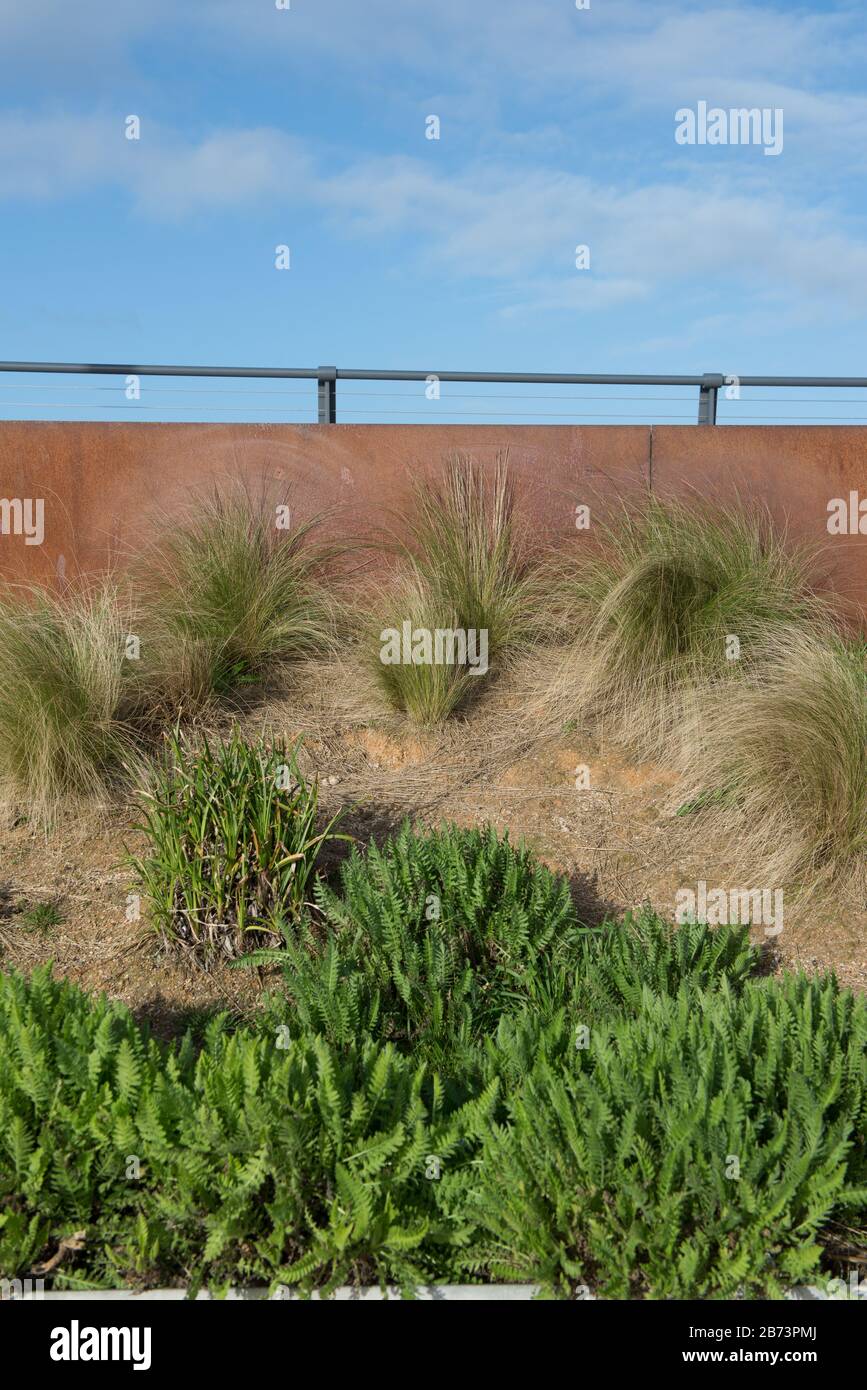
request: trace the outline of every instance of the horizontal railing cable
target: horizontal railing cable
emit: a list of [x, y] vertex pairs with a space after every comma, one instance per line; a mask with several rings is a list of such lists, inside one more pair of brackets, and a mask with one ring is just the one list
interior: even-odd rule
[[[603, 420], [644, 422], [647, 413], [621, 409], [634, 403], [664, 407], [695, 399], [678, 388], [698, 388], [698, 424], [717, 424], [719, 404], [724, 405], [724, 423], [867, 423], [867, 416], [804, 414], [779, 417], [754, 413], [770, 405], [800, 406], [867, 405], [863, 396], [741, 395], [742, 391], [782, 388], [788, 391], [867, 390], [867, 377], [738, 376], [715, 373], [669, 375], [645, 374], [478, 372], [320, 367], [242, 367], [236, 366], [0, 361], [0, 374], [92, 378], [84, 385], [69, 383], [71, 399], [49, 400], [45, 395], [58, 387], [37, 382], [0, 382], [2, 408], [33, 409], [37, 401], [25, 397], [37, 395], [39, 409], [110, 411], [121, 418], [130, 412], [143, 415], [213, 413], [305, 415], [312, 409], [319, 423], [330, 424], [337, 422], [338, 384], [347, 422], [372, 417], [467, 420], [516, 419], [559, 421]], [[189, 386], [150, 384], [148, 400], [142, 400], [140, 378], [215, 379], [221, 382], [308, 381], [316, 390], [283, 386], [257, 387], [250, 385]], [[379, 383], [407, 387], [412, 383], [425, 383], [425, 406], [416, 408], [416, 395], [406, 390], [359, 389], [346, 383]], [[510, 391], [513, 386], [609, 388], [605, 395], [592, 392]], [[528, 401], [548, 401], [570, 407], [563, 410], [513, 410], [509, 406]], [[442, 385], [498, 385], [503, 391], [441, 391]], [[696, 420], [696, 414], [662, 409], [656, 416], [662, 421]], [[181, 395], [199, 398], [208, 404], [172, 404], [156, 398]], [[468, 410], [453, 404], [460, 401], [492, 403], [489, 410]], [[123, 378], [121, 385], [102, 385], [93, 379], [108, 376]], [[234, 397], [234, 403], [223, 406], [212, 400], [218, 396]], [[354, 403], [360, 400], [391, 403], [370, 408]], [[607, 411], [580, 409], [586, 404], [611, 406]], [[305, 398], [309, 405], [289, 405], [289, 399]], [[648, 388], [660, 388], [661, 394], [645, 394]], [[406, 401], [406, 409], [395, 408], [398, 401]], [[95, 401], [88, 392], [102, 393]]]

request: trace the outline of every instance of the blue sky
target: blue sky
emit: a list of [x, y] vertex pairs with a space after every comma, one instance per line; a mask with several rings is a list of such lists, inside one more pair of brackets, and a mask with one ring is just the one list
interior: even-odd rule
[[[296, 0], [287, 11], [267, 0], [0, 0], [0, 358], [127, 361], [519, 371], [863, 374], [867, 283], [867, 19], [857, 3], [773, 4], [591, 0], [587, 11], [566, 0]], [[785, 147], [777, 158], [754, 146], [682, 146], [674, 140], [676, 110], [708, 105], [781, 108]], [[264, 397], [162, 395], [148, 387], [141, 416], [202, 419], [219, 412], [278, 418]], [[4, 380], [0, 415], [41, 414], [18, 401], [41, 398], [47, 415], [95, 413], [47, 406], [86, 384]], [[341, 419], [389, 418], [388, 409], [429, 409], [415, 386], [410, 400], [342, 395]], [[439, 406], [483, 413], [492, 407], [468, 388]], [[288, 419], [309, 416], [311, 392], [277, 398]], [[511, 406], [531, 418], [563, 407], [542, 397]], [[106, 378], [87, 400], [113, 405], [117, 384]], [[672, 394], [666, 416], [691, 418], [693, 404]], [[845, 401], [823, 407], [829, 418], [858, 417]], [[275, 247], [291, 247], [291, 271], [275, 270]], [[590, 246], [590, 270], [575, 269], [577, 244]], [[130, 114], [141, 118], [141, 139], [124, 136]], [[424, 138], [430, 115], [440, 118], [440, 140]]]

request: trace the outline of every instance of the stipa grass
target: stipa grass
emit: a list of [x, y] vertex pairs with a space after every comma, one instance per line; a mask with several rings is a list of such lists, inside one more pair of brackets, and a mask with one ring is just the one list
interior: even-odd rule
[[319, 828], [318, 783], [306, 781], [297, 764], [298, 746], [250, 744], [235, 727], [226, 741], [212, 744], [206, 737], [197, 744], [175, 732], [167, 736], [164, 755], [140, 790], [141, 823], [148, 842], [147, 852], [129, 862], [148, 905], [152, 922], [168, 944], [187, 949], [204, 962], [215, 955], [234, 956], [270, 935], [279, 937], [281, 925], [303, 913], [309, 903], [316, 863], [323, 844], [331, 835], [336, 818]]
[[494, 659], [528, 637], [536, 617], [533, 605], [532, 567], [526, 546], [520, 543], [514, 518], [514, 499], [506, 454], [499, 454], [490, 480], [477, 461], [466, 455], [456, 454], [448, 459], [442, 476], [417, 483], [414, 491], [415, 511], [411, 527], [411, 547], [416, 567], [442, 604], [455, 614], [461, 627], [487, 630], [490, 654]]
[[817, 591], [818, 558], [814, 550], [790, 546], [762, 507], [715, 508], [699, 500], [689, 505], [648, 496], [640, 505], [625, 504], [612, 521], [601, 522], [564, 557], [555, 562], [551, 582], [553, 619], [569, 650], [547, 699], [558, 718], [595, 718], [622, 743], [645, 758], [682, 752], [685, 721], [699, 706], [709, 688], [732, 687], [761, 660], [763, 644], [775, 633], [795, 627], [808, 631], [828, 626], [832, 607]]
[[460, 627], [455, 611], [431, 587], [419, 572], [397, 579], [381, 598], [381, 614], [371, 633], [371, 665], [376, 682], [394, 708], [406, 714], [421, 727], [435, 725], [452, 714], [484, 679], [483, 675], [472, 675], [466, 665], [436, 661], [419, 662], [407, 661], [395, 662], [384, 660], [383, 635], [394, 629], [402, 635], [403, 623], [408, 622], [412, 631], [422, 630], [431, 633], [441, 630], [454, 631]]
[[111, 578], [96, 584], [57, 594], [38, 588], [6, 588], [0, 596], [0, 774], [6, 799], [21, 802], [36, 821], [51, 825], [65, 804], [91, 798], [104, 799], [121, 774], [124, 762], [135, 752], [130, 723], [142, 698], [138, 662], [128, 658], [127, 637], [137, 624]]
[[161, 539], [139, 562], [137, 575], [147, 618], [144, 658], [163, 706], [190, 713], [210, 699], [261, 678], [282, 663], [327, 647], [332, 639], [333, 606], [318, 577], [328, 552], [315, 542], [316, 519], [297, 525], [281, 526], [285, 514], [266, 497], [255, 497], [242, 488], [224, 487], [197, 501], [183, 521], [168, 525]]
[[[691, 740], [695, 749], [688, 775], [706, 833], [728, 839], [737, 858], [773, 883], [840, 881], [849, 877], [854, 887], [867, 883], [867, 663], [862, 645], [849, 645], [831, 635], [824, 638], [795, 629], [781, 632], [763, 643], [754, 675], [706, 704]], [[725, 794], [708, 798], [709, 788]]]
[[490, 479], [474, 459], [458, 454], [448, 459], [441, 476], [416, 483], [409, 544], [405, 549], [406, 570], [398, 574], [377, 608], [383, 618], [378, 630], [400, 630], [406, 621], [416, 630], [474, 633], [476, 644], [484, 642], [485, 662], [474, 670], [472, 660], [449, 665], [426, 661], [385, 664], [380, 660], [377, 642], [376, 677], [390, 703], [424, 725], [441, 721], [482, 690], [488, 672], [500, 671], [511, 655], [531, 641], [537, 619], [536, 569], [526, 546], [519, 542], [513, 515], [513, 496], [505, 455], [500, 455]]

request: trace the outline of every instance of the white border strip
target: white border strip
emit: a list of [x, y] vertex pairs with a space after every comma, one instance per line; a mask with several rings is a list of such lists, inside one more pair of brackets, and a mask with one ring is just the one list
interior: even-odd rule
[[[483, 1302], [532, 1300], [539, 1291], [538, 1285], [489, 1284], [485, 1285], [439, 1285], [420, 1287], [416, 1293], [416, 1301], [464, 1301]], [[73, 1290], [28, 1292], [18, 1295], [18, 1301], [68, 1301], [72, 1302], [107, 1301], [188, 1301], [187, 1291], [181, 1288], [138, 1291], [127, 1289], [77, 1291]], [[335, 1301], [401, 1301], [400, 1290], [391, 1286], [385, 1293], [377, 1286], [350, 1287], [341, 1285], [330, 1297]], [[225, 1296], [225, 1301], [304, 1301], [298, 1293], [283, 1286], [281, 1293], [270, 1296], [266, 1288], [231, 1288]], [[797, 1286], [786, 1295], [787, 1300], [808, 1301], [836, 1301], [854, 1299], [867, 1299], [867, 1288], [833, 1295], [813, 1286]], [[214, 1301], [208, 1290], [201, 1290], [196, 1296], [196, 1301]], [[320, 1293], [314, 1292], [311, 1299], [320, 1300]], [[596, 1301], [592, 1297], [576, 1301]]]

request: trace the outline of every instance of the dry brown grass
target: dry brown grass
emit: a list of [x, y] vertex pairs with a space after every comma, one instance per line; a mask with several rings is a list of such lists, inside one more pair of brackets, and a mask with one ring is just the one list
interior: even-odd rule
[[689, 731], [691, 755], [683, 783], [683, 797], [695, 799], [700, 824], [712, 839], [722, 838], [736, 847], [738, 858], [773, 884], [798, 884], [803, 888], [849, 888], [862, 896], [867, 888], [867, 669], [863, 649], [827, 635], [792, 628], [766, 637], [748, 678], [705, 699]]

